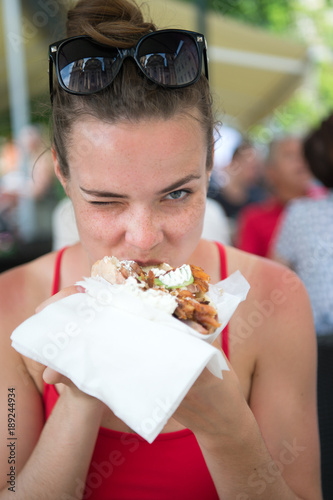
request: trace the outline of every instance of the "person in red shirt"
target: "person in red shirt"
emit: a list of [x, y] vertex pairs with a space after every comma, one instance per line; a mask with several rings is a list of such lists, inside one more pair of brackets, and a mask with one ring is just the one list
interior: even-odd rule
[[238, 218], [235, 240], [235, 246], [240, 249], [261, 256], [268, 257], [270, 252], [270, 245], [279, 220], [286, 204], [293, 199], [308, 195], [313, 195], [313, 180], [302, 152], [302, 141], [298, 138], [290, 136], [282, 139], [273, 141], [270, 145], [269, 152], [266, 164], [265, 176], [267, 184], [273, 194], [262, 202], [250, 204], [241, 211]]

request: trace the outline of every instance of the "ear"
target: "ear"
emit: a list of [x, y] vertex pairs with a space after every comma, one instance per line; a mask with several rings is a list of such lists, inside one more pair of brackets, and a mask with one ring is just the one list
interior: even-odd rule
[[64, 190], [67, 196], [69, 196], [68, 191], [68, 179], [64, 177], [63, 173], [62, 173], [58, 158], [55, 150], [52, 146], [51, 152], [52, 150], [52, 155], [54, 167], [54, 171], [56, 176], [63, 187]]

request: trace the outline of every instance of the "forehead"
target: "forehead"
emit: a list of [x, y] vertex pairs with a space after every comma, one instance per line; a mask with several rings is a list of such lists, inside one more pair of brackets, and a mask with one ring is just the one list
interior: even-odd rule
[[205, 142], [205, 135], [200, 124], [196, 119], [186, 116], [179, 116], [168, 120], [149, 120], [136, 123], [126, 121], [113, 124], [107, 123], [90, 117], [75, 123], [72, 130], [68, 155], [70, 171], [77, 176], [84, 177], [86, 181], [96, 181], [98, 177], [102, 183], [104, 177], [118, 177], [124, 180], [127, 176], [136, 181], [143, 175], [159, 175], [166, 176], [171, 175], [173, 171], [185, 170], [190, 167], [200, 166], [206, 161], [207, 149]]
[[276, 168], [283, 168], [287, 159], [299, 158], [302, 153], [302, 144], [301, 140], [295, 137], [287, 138], [275, 141], [271, 144], [269, 154], [267, 165], [272, 166]]

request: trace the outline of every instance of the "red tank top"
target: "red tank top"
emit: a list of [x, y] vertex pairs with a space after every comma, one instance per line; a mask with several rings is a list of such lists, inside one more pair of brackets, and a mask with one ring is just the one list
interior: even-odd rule
[[[77, 492], [79, 497], [85, 487], [83, 498], [91, 500], [171, 500], [218, 500], [218, 496], [199, 446], [193, 433], [187, 429], [175, 432], [159, 434], [151, 445], [137, 434], [114, 431], [101, 427], [99, 431], [85, 485], [77, 483]], [[44, 392], [43, 397], [46, 419], [48, 418], [58, 398], [58, 393], [53, 385], [44, 384]], [[53, 294], [58, 291], [62, 250], [58, 254], [56, 262], [54, 279]], [[223, 246], [218, 244], [221, 263], [221, 280], [227, 276], [225, 251]], [[223, 331], [222, 344], [226, 355], [228, 355], [228, 333], [227, 328]]]

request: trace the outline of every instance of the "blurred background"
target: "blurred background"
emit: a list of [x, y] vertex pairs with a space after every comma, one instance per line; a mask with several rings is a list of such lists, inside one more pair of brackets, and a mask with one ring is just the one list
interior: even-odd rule
[[[329, 0], [145, 0], [144, 8], [160, 28], [178, 27], [203, 32], [206, 36], [208, 44], [210, 79], [218, 117], [222, 124], [217, 134], [214, 180], [210, 190], [210, 198], [216, 201], [219, 188], [238, 176], [239, 168], [229, 169], [236, 148], [245, 141], [255, 146], [256, 166], [250, 180], [256, 189], [255, 201], [267, 197], [262, 183], [262, 165], [269, 143], [277, 137], [287, 134], [302, 136], [328, 114], [333, 104], [333, 67], [332, 63], [333, 35], [333, 2]], [[49, 135], [50, 106], [48, 92], [48, 44], [64, 37], [65, 14], [70, 0], [0, 0], [0, 271], [31, 259], [55, 247], [53, 212], [65, 195], [53, 175]], [[227, 213], [229, 227], [227, 241], [234, 243], [235, 217]]]

